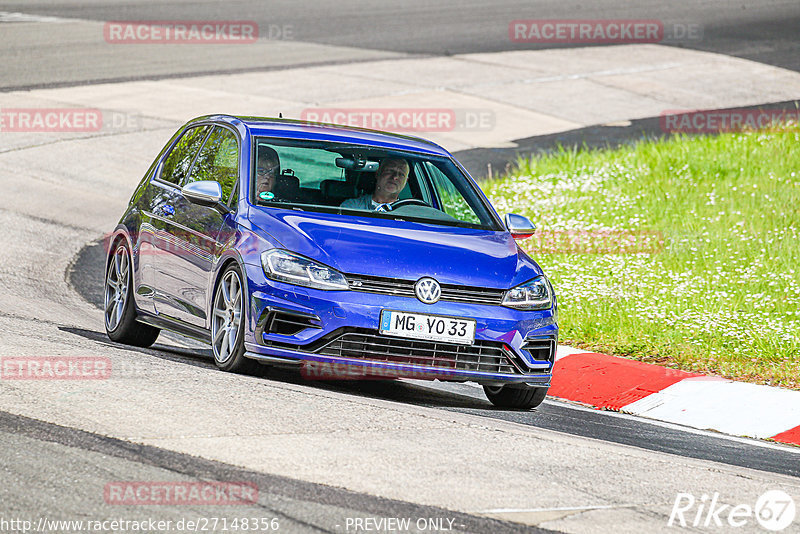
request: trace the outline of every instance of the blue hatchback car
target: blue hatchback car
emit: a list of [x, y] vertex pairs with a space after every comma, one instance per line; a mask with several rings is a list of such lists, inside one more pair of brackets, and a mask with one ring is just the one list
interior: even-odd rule
[[501, 219], [463, 167], [443, 147], [419, 138], [347, 127], [280, 119], [215, 115], [196, 118], [181, 128], [165, 146], [139, 184], [109, 242], [105, 287], [105, 326], [110, 340], [149, 347], [164, 328], [211, 344], [216, 365], [224, 371], [249, 372], [260, 364], [298, 367], [310, 379], [407, 378], [471, 381], [482, 385], [490, 401], [501, 407], [532, 408], [544, 401], [551, 379], [558, 334], [556, 296], [541, 268], [515, 242], [535, 231], [528, 218], [510, 214]]

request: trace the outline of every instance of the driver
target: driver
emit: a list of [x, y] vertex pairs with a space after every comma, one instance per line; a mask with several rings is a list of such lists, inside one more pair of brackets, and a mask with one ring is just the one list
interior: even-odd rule
[[340, 206], [344, 208], [378, 211], [389, 211], [388, 205], [398, 200], [400, 192], [405, 188], [410, 168], [408, 162], [401, 158], [387, 158], [382, 160], [376, 174], [376, 184], [374, 193], [363, 195], [359, 197], [345, 200]]

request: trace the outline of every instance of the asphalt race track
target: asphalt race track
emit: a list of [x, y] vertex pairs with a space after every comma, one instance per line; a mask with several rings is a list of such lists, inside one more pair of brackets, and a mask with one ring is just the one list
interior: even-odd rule
[[[93, 135], [0, 132], [0, 333], [0, 356], [103, 356], [113, 363], [114, 375], [104, 382], [0, 381], [0, 533], [4, 520], [159, 519], [176, 521], [218, 517], [278, 518], [281, 532], [380, 532], [354, 519], [405, 518], [424, 521], [408, 531], [535, 532], [676, 531], [666, 525], [677, 494], [720, 495], [721, 503], [753, 505], [765, 491], [779, 489], [800, 496], [800, 450], [788, 446], [692, 430], [551, 400], [532, 413], [494, 409], [475, 385], [411, 381], [341, 383], [304, 381], [295, 373], [266, 368], [255, 378], [217, 372], [209, 351], [195, 342], [164, 332], [152, 349], [136, 349], [109, 342], [102, 328], [103, 246], [98, 240], [113, 227], [141, 175], [179, 122], [172, 118], [147, 117], [135, 125]], [[311, 65], [334, 65], [532, 49], [508, 39], [509, 20], [547, 18], [657, 19], [702, 28], [702, 38], [664, 45], [723, 54], [800, 72], [800, 3], [782, 2], [607, 2], [602, 7], [581, 2], [410, 2], [403, 5], [358, 1], [303, 3], [295, 2], [53, 2], [30, 0], [0, 3], [0, 108], [58, 102], [60, 89], [107, 82], [139, 84], [203, 75], [211, 95], [230, 73], [264, 73]], [[116, 47], [95, 36], [105, 20], [256, 20], [263, 31], [290, 32], [292, 37], [261, 43], [247, 53], [236, 47]], [[248, 482], [258, 487], [258, 502], [237, 506], [168, 505], [136, 506], [109, 503], [103, 489], [115, 481]], [[642, 119], [625, 132], [604, 125], [527, 139], [520, 149], [533, 152], [552, 142], [602, 142], [613, 133], [621, 143], [640, 134], [654, 119]], [[513, 154], [493, 148], [463, 150], [479, 170], [488, 160], [498, 165]], [[133, 105], [123, 89], [117, 99], [120, 110]], [[754, 519], [741, 532], [759, 530]]]
[[[356, 395], [383, 399], [498, 419], [550, 430], [688, 457], [713, 461], [793, 476], [800, 476], [800, 451], [745, 439], [738, 439], [666, 425], [617, 414], [599, 412], [556, 400], [551, 399], [534, 412], [496, 410], [488, 401], [480, 388], [464, 384], [431, 383], [424, 381], [403, 381], [399, 382], [340, 382], [334, 383], [320, 382], [317, 386]], [[68, 274], [70, 283], [86, 300], [101, 310], [103, 293], [95, 281], [103, 276], [103, 247], [99, 244], [90, 244], [81, 251]], [[214, 366], [210, 350], [202, 348], [185, 348], [179, 354], [169, 354], [172, 360], [213, 370]], [[264, 372], [264, 377], [302, 384], [302, 379], [295, 373], [273, 370]], [[105, 334], [101, 332], [73, 330], [72, 333], [105, 342]], [[143, 353], [158, 355], [157, 351], [142, 350]], [[697, 432], [689, 437], [686, 432]]]
[[[262, 2], [251, 0], [225, 2], [223, 7], [213, 1], [200, 3], [143, 1], [120, 4], [112, 1], [78, 2], [51, 2], [47, 0], [0, 1], [0, 11], [92, 21], [136, 20], [255, 20], [266, 36], [285, 37], [279, 29], [290, 28], [289, 40], [344, 49], [335, 58], [315, 54], [294, 58], [293, 64], [311, 64], [323, 61], [350, 61], [359, 59], [366, 50], [387, 58], [396, 54], [443, 55], [553, 47], [509, 42], [508, 22], [521, 19], [659, 19], [666, 23], [700, 27], [702, 38], [677, 40], [676, 45], [735, 56], [800, 71], [800, 7], [793, 0], [741, 1], [712, 0], [707, 2], [647, 0], [633, 3], [618, 0], [599, 4], [574, 0], [551, 2], [544, 0], [507, 0], [489, 3], [447, 0], [433, 4], [420, 0], [397, 4], [360, 0], [328, 0], [314, 3], [314, 7], [289, 0]], [[276, 68], [287, 63], [269, 54], [229, 54], [195, 56], [194, 51], [171, 51], [166, 55], [144, 58], [118, 50], [106, 51], [102, 43], [81, 42], [68, 30], [53, 28], [44, 40], [3, 39], [4, 75], [0, 87], [40, 87], [63, 83], [84, 83], [99, 80], [125, 80], [194, 73], [211, 73]], [[92, 62], [79, 60], [92, 54]]]

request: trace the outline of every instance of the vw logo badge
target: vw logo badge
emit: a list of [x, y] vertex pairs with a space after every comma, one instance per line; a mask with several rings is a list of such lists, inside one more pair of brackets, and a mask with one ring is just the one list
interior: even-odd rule
[[441, 298], [441, 289], [439, 283], [434, 279], [429, 277], [425, 277], [418, 280], [415, 284], [414, 288], [416, 297], [422, 302], [428, 304], [436, 303]]

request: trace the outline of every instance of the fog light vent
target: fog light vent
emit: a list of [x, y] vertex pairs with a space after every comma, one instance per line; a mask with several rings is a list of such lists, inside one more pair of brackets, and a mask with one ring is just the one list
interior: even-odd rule
[[533, 360], [540, 361], [548, 361], [552, 364], [554, 362], [556, 346], [555, 341], [550, 338], [527, 338], [521, 348], [527, 351], [531, 354]]
[[267, 308], [259, 321], [260, 329], [262, 334], [275, 334], [287, 336], [293, 336], [308, 328], [321, 328], [321, 320], [316, 315], [288, 310], [271, 308]]

